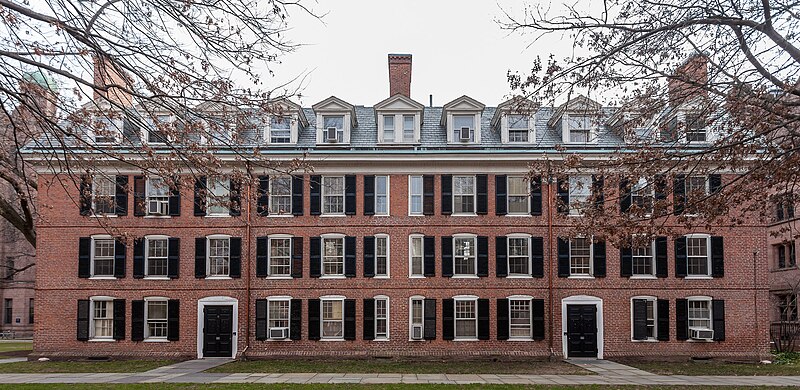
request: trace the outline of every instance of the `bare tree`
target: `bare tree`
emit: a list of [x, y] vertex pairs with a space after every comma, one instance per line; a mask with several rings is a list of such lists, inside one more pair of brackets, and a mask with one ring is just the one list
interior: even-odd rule
[[797, 346], [797, 342], [800, 337], [800, 324], [798, 321], [798, 315], [797, 298], [800, 294], [800, 277], [796, 275], [790, 277], [783, 277], [779, 284], [783, 287], [780, 294], [771, 294], [771, 301], [774, 311], [778, 313], [777, 320], [770, 325], [770, 335], [776, 352], [794, 352]]

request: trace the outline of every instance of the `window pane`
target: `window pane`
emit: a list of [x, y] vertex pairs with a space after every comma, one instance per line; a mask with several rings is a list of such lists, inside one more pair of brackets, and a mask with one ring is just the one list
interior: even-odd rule
[[378, 276], [384, 276], [388, 275], [388, 237], [376, 237], [375, 244], [375, 274]]
[[476, 273], [475, 266], [475, 242], [474, 238], [454, 238], [454, 273], [457, 275], [473, 275]]
[[280, 177], [271, 178], [269, 182], [269, 205], [271, 214], [286, 214], [291, 213], [291, 203], [292, 181], [291, 177], [287, 176], [282, 176]]
[[687, 238], [687, 251], [688, 273], [690, 275], [708, 275], [709, 271], [708, 267], [709, 263], [708, 244], [707, 238], [703, 237], [695, 237], [691, 238]]
[[711, 329], [711, 314], [709, 308], [709, 301], [705, 300], [690, 300], [688, 303], [689, 328], [698, 328]]
[[528, 121], [529, 115], [513, 114], [508, 116], [508, 127], [510, 130], [517, 129], [521, 129], [528, 130]]
[[209, 177], [207, 180], [208, 203], [207, 210], [208, 214], [213, 215], [225, 215], [229, 214], [230, 194], [230, 180], [226, 178], [217, 178]]
[[147, 337], [152, 338], [167, 338], [167, 301], [147, 301]]
[[531, 315], [530, 300], [509, 300], [510, 310], [510, 337], [522, 337], [527, 338], [531, 337]]
[[412, 142], [415, 140], [414, 131], [414, 115], [403, 115], [403, 138], [404, 142]]
[[571, 214], [580, 214], [582, 213], [581, 209], [586, 206], [591, 194], [592, 179], [590, 175], [569, 175], [569, 208]]
[[526, 275], [530, 274], [529, 267], [529, 248], [528, 246], [529, 238], [508, 238], [508, 258], [509, 268], [508, 270], [510, 274], [517, 274]]
[[455, 303], [455, 338], [475, 338], [477, 335], [477, 331], [476, 327], [477, 323], [476, 308], [476, 301], [467, 301], [457, 300]]
[[375, 213], [380, 215], [384, 215], [388, 214], [388, 176], [375, 176]]
[[423, 176], [411, 176], [410, 183], [410, 214], [422, 214], [423, 210]]
[[275, 239], [274, 238], [270, 240], [269, 274], [273, 276], [288, 276], [291, 272], [291, 238]]
[[423, 237], [411, 237], [410, 253], [411, 259], [411, 274], [416, 276], [423, 275]]
[[92, 181], [93, 201], [94, 213], [99, 215], [106, 214], [115, 214], [115, 205], [116, 183], [115, 178], [98, 175], [93, 177]]
[[633, 268], [632, 273], [635, 275], [653, 275], [653, 264], [654, 260], [653, 255], [653, 245], [651, 244], [640, 247], [632, 248], [632, 262]]
[[229, 270], [230, 244], [229, 239], [209, 239], [209, 276], [229, 276]]
[[475, 176], [453, 176], [453, 193], [454, 213], [475, 213], [474, 205], [475, 189], [474, 184]]
[[338, 129], [343, 129], [343, 116], [325, 116], [324, 119], [324, 126], [325, 128], [334, 127]]
[[411, 325], [423, 325], [423, 299], [415, 299], [410, 303], [412, 304], [411, 317]]
[[94, 301], [93, 320], [94, 338], [109, 338], [113, 337], [113, 307], [111, 301]]
[[340, 214], [344, 213], [344, 177], [323, 177], [323, 214]]
[[322, 338], [341, 338], [343, 335], [343, 301], [337, 300], [333, 301], [329, 300], [324, 300], [322, 303], [322, 312], [323, 316], [322, 321]]
[[323, 273], [326, 275], [344, 275], [344, 267], [343, 238], [327, 238], [323, 240]]
[[268, 326], [270, 329], [277, 328], [289, 328], [289, 308], [290, 302], [287, 300], [270, 300], [268, 303]]
[[523, 177], [507, 177], [508, 205], [508, 214], [526, 214], [530, 211], [528, 209], [529, 199], [529, 188], [527, 180]]
[[384, 299], [375, 299], [375, 338], [388, 338], [388, 300]]
[[147, 239], [147, 256], [146, 260], [147, 264], [147, 276], [167, 276], [168, 247], [168, 239]]
[[465, 127], [470, 128], [469, 135], [469, 142], [473, 142], [475, 138], [474, 136], [475, 128], [474, 123], [474, 119], [475, 119], [473, 115], [453, 115], [453, 141], [457, 142], [461, 141], [461, 129]]
[[93, 276], [114, 276], [114, 255], [115, 241], [112, 239], [94, 239], [94, 257], [93, 261], [94, 267], [93, 272]]
[[591, 240], [586, 238], [574, 238], [570, 240], [570, 275], [590, 275], [591, 269]]

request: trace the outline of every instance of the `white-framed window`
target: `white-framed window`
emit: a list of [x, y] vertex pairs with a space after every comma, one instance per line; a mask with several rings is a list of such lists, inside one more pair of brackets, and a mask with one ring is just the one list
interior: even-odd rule
[[276, 116], [274, 115], [270, 117], [270, 126], [269, 143], [274, 144], [287, 144], [291, 143], [292, 118], [285, 116]]
[[530, 116], [526, 114], [507, 114], [508, 132], [508, 143], [529, 143], [529, 120]]
[[344, 276], [344, 237], [339, 235], [335, 235], [333, 236], [322, 236], [322, 251], [323, 255], [322, 264], [322, 275]]
[[[290, 298], [268, 298], [267, 303], [267, 333], [272, 339], [272, 330], [281, 330], [283, 334], [288, 334], [288, 330], [290, 325]], [[281, 339], [285, 339], [282, 336]]]
[[344, 182], [345, 180], [344, 176], [324, 176], [322, 179], [322, 213], [326, 215], [344, 215], [344, 210], [345, 186]]
[[97, 174], [92, 179], [92, 201], [93, 213], [96, 215], [114, 215], [116, 212], [116, 203], [115, 199], [116, 191], [116, 178], [113, 176], [108, 176]]
[[654, 189], [654, 185], [645, 178], [639, 178], [637, 182], [632, 185], [631, 190], [631, 205], [635, 205], [638, 209], [643, 211], [647, 214], [652, 214], [655, 198]]
[[383, 142], [394, 142], [395, 138], [395, 115], [383, 115]]
[[475, 180], [475, 176], [453, 176], [452, 180], [453, 186], [453, 214], [475, 214], [475, 199], [476, 195]]
[[655, 241], [651, 241], [641, 246], [631, 248], [632, 260], [632, 276], [651, 276], [655, 275]]
[[[475, 142], [475, 115], [470, 114], [468, 115], [453, 115], [453, 140], [456, 142]], [[461, 136], [466, 135], [469, 134], [468, 139]]]
[[378, 296], [374, 298], [375, 306], [374, 310], [375, 316], [375, 340], [389, 340], [389, 298], [385, 296]]
[[684, 115], [685, 129], [686, 127], [685, 133], [686, 141], [691, 142], [698, 142], [703, 143], [708, 141], [708, 137], [705, 116], [700, 113], [687, 113]]
[[120, 141], [123, 133], [124, 121], [122, 118], [111, 118], [101, 115], [93, 117], [91, 134], [92, 132], [93, 139], [96, 144], [113, 144]]
[[507, 246], [508, 276], [529, 276], [531, 273], [530, 255], [531, 251], [530, 244], [530, 236], [526, 235], [509, 235], [507, 238]]
[[531, 339], [532, 335], [532, 298], [528, 296], [513, 296], [508, 298], [509, 306], [509, 339]]
[[281, 215], [290, 214], [292, 211], [292, 178], [289, 176], [280, 176], [269, 179], [269, 213], [272, 215]]
[[455, 331], [454, 335], [456, 340], [473, 340], [477, 339], [477, 298], [473, 297], [454, 297], [454, 312]]
[[230, 237], [223, 235], [207, 236], [207, 275], [210, 277], [228, 277], [230, 274]]
[[[634, 302], [641, 300], [645, 302], [646, 308], [645, 322], [646, 324], [646, 340], [657, 340], [657, 320], [658, 316], [657, 309], [657, 298], [652, 296], [636, 296], [631, 299], [631, 308], [632, 330], [637, 318], [635, 318], [636, 314], [634, 310]], [[634, 331], [632, 331], [631, 334], [633, 338]]]
[[321, 310], [322, 314], [321, 325], [321, 339], [344, 339], [343, 329], [344, 331], [344, 315], [343, 310], [344, 298], [321, 298]]
[[145, 236], [145, 277], [168, 277], [168, 236]]
[[690, 329], [696, 329], [711, 330], [713, 329], [712, 325], [711, 298], [707, 297], [687, 297], [688, 305], [688, 324]]
[[569, 239], [570, 255], [570, 276], [592, 276], [592, 239], [584, 237], [579, 237]]
[[592, 192], [592, 175], [569, 175], [569, 213], [572, 215], [579, 215], [583, 214], [583, 209], [588, 205]]
[[526, 178], [522, 176], [507, 176], [507, 211], [509, 215], [525, 215], [530, 213], [529, 205], [530, 191], [528, 182]]
[[685, 200], [687, 211], [691, 212], [701, 204], [704, 198], [710, 194], [709, 180], [707, 176], [699, 175], [694, 175], [685, 177]]
[[207, 215], [212, 216], [226, 216], [230, 214], [230, 180], [223, 177], [207, 177]]
[[91, 263], [92, 277], [114, 277], [114, 272], [115, 246], [116, 242], [112, 237], [108, 236], [92, 236], [92, 252]]
[[415, 115], [403, 115], [403, 142], [415, 142]]
[[389, 277], [389, 255], [390, 251], [389, 246], [389, 236], [384, 234], [375, 235], [375, 277]]
[[336, 142], [340, 143], [344, 142], [344, 115], [323, 115], [323, 121], [324, 125], [323, 130], [324, 132], [323, 139], [325, 142], [329, 142], [328, 135], [328, 128], [336, 128]]
[[592, 133], [594, 126], [595, 119], [590, 116], [576, 115], [567, 115], [568, 139], [570, 143], [588, 143], [592, 141]]
[[291, 276], [292, 237], [280, 235], [269, 236], [269, 276], [286, 277]]
[[164, 216], [169, 215], [169, 204], [170, 188], [168, 183], [162, 177], [149, 177], [146, 182], [146, 202], [147, 206], [146, 210], [148, 215], [157, 215]]
[[146, 325], [145, 330], [145, 339], [161, 339], [166, 340], [168, 335], [168, 300], [163, 298], [145, 298], [145, 321]]
[[146, 142], [149, 144], [164, 144], [168, 141], [168, 137], [165, 131], [165, 127], [169, 126], [173, 119], [171, 114], [157, 114], [156, 115], [147, 117], [148, 126], [146, 131], [147, 135]]
[[409, 275], [412, 277], [424, 277], [424, 236], [419, 234], [409, 235], [409, 260], [410, 266]]
[[375, 202], [374, 209], [375, 215], [389, 215], [389, 176], [381, 175], [375, 177]]
[[687, 260], [687, 276], [706, 276], [710, 275], [711, 268], [710, 243], [710, 236], [706, 234], [690, 234], [685, 236], [686, 240]]
[[420, 296], [413, 296], [410, 298], [409, 311], [409, 339], [416, 341], [423, 340], [424, 336], [424, 303], [425, 298]]
[[108, 340], [113, 339], [114, 330], [113, 321], [114, 314], [113, 309], [113, 299], [109, 297], [96, 297], [91, 299], [92, 310], [91, 314], [90, 339], [106, 339]]
[[409, 177], [409, 215], [423, 215], [423, 196], [424, 198], [423, 190], [423, 176], [419, 175], [413, 175]]
[[454, 276], [473, 276], [477, 275], [477, 248], [476, 244], [477, 237], [474, 235], [458, 235], [453, 237], [453, 264]]

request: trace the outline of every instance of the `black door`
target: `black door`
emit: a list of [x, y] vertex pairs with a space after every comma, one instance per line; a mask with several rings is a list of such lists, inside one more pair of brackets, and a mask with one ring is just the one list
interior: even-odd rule
[[567, 305], [567, 346], [568, 357], [597, 357], [597, 330], [596, 309], [596, 305]]
[[229, 305], [223, 306], [204, 306], [203, 351], [203, 357], [232, 357], [233, 323], [233, 307]]

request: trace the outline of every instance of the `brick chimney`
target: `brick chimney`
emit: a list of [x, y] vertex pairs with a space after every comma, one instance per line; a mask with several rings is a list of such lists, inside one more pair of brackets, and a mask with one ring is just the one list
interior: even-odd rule
[[388, 57], [389, 75], [390, 89], [390, 97], [398, 93], [410, 98], [410, 91], [412, 64], [412, 54], [389, 54]]
[[708, 59], [706, 55], [702, 54], [695, 54], [687, 59], [682, 65], [677, 68], [673, 76], [669, 77], [668, 84], [668, 94], [670, 105], [675, 106], [680, 104], [686, 100], [698, 96], [707, 96], [707, 92], [701, 87], [708, 83], [708, 71], [707, 67]]
[[[130, 90], [132, 86], [131, 78], [114, 68], [114, 64], [109, 61], [106, 57], [94, 55], [93, 59], [94, 69], [94, 83], [99, 89], [94, 89], [94, 99], [97, 101], [102, 100], [106, 100], [115, 106], [128, 107], [132, 107], [132, 98], [130, 94], [119, 88], [114, 86], [122, 86], [126, 89]], [[103, 89], [108, 86], [107, 90]]]

